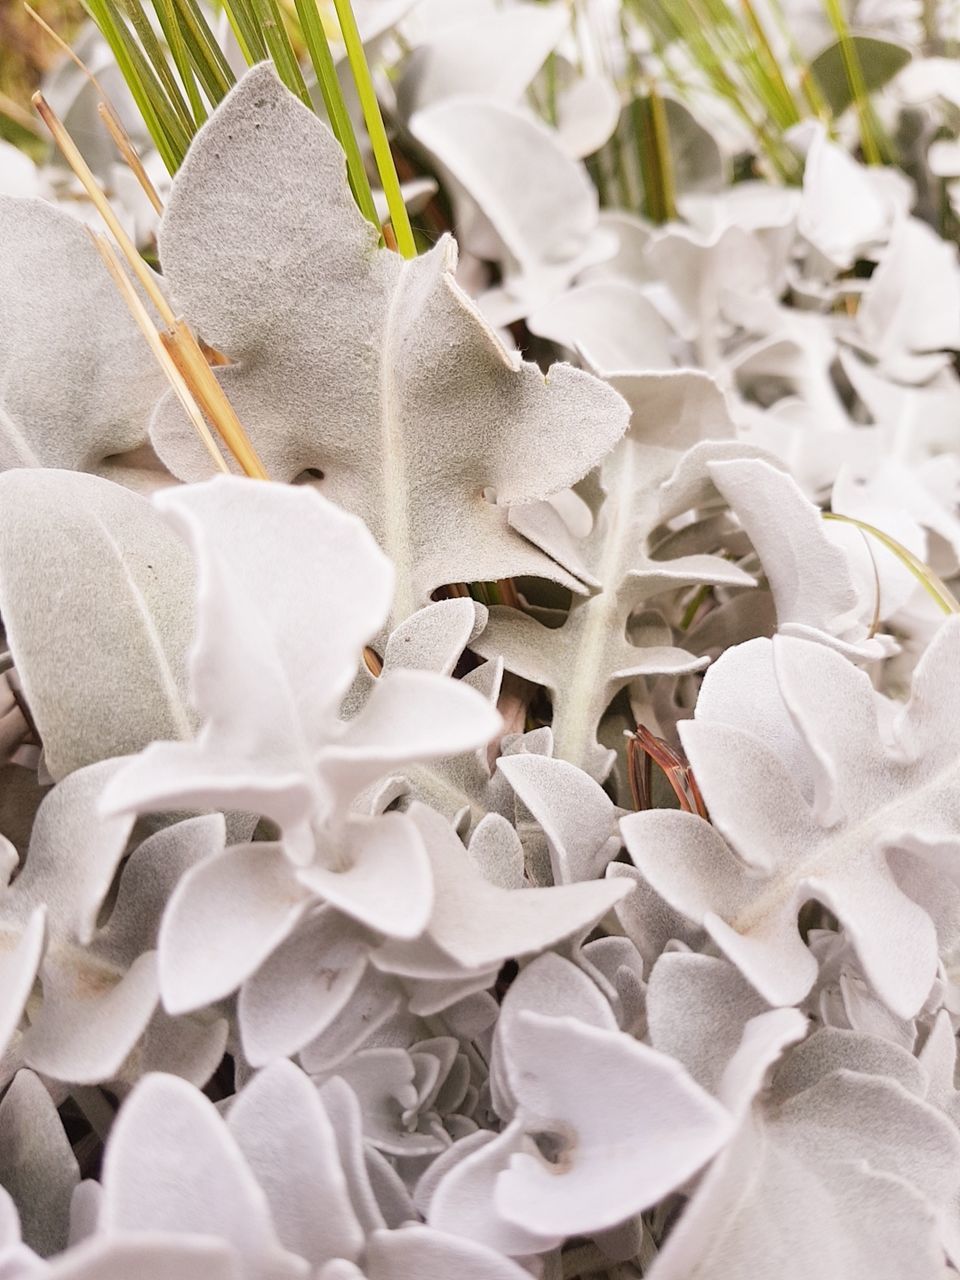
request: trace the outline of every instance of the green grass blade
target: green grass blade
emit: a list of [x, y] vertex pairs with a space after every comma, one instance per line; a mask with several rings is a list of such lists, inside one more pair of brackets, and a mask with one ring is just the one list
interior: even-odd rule
[[676, 218], [677, 214], [673, 175], [673, 166], [665, 111], [662, 98], [649, 86], [646, 92], [634, 97], [629, 108], [629, 116], [633, 131], [638, 163], [643, 186], [643, 212], [652, 223], [661, 224]]
[[860, 127], [861, 144], [865, 161], [871, 165], [881, 165], [889, 155], [889, 148], [884, 142], [877, 117], [867, 91], [859, 58], [842, 5], [841, 0], [823, 0], [825, 10], [836, 34]]
[[227, 18], [244, 58], [249, 65], [265, 60], [267, 53], [260, 31], [252, 17], [244, 0], [221, 0]]
[[140, 0], [122, 0], [123, 10], [132, 27], [146, 56], [149, 60], [171, 106], [178, 114], [188, 132], [193, 133], [195, 122], [177, 81], [170, 68], [166, 54], [157, 37]]
[[251, 0], [251, 7], [279, 76], [283, 83], [307, 106], [311, 106], [309, 95], [300, 67], [293, 49], [276, 0]]
[[179, 23], [184, 40], [199, 79], [210, 102], [216, 106], [236, 82], [236, 78], [195, 0], [174, 0], [179, 18]]
[[921, 584], [945, 614], [960, 613], [960, 605], [949, 589], [933, 571], [897, 540], [877, 527], [864, 521], [840, 514], [827, 512], [823, 514], [823, 519], [850, 525], [875, 538], [893, 554]]
[[334, 0], [348, 58], [355, 82], [399, 252], [408, 260], [417, 256], [417, 249], [375, 90], [359, 31], [349, 0]]
[[303, 35], [317, 79], [332, 129], [345, 152], [350, 185], [359, 208], [366, 218], [379, 230], [380, 224], [362, 154], [344, 97], [316, 0], [294, 0]]
[[663, 223], [677, 218], [677, 211], [673, 164], [667, 120], [663, 100], [651, 82], [648, 95], [649, 117], [651, 131], [652, 153], [655, 160], [657, 188], [657, 202], [660, 219]]
[[830, 118], [829, 108], [809, 65], [801, 54], [790, 24], [784, 12], [781, 0], [770, 0], [768, 9], [786, 46], [797, 77], [800, 89], [812, 114], [826, 123]]
[[191, 137], [166, 97], [148, 62], [126, 26], [124, 19], [114, 0], [82, 0], [84, 7], [107, 41], [163, 162], [170, 173], [176, 172], [185, 156]]
[[199, 126], [207, 119], [207, 111], [198, 87], [193, 69], [173, 5], [171, 0], [154, 0], [154, 5], [167, 43], [190, 102], [194, 122]]
[[800, 170], [794, 155], [782, 140], [782, 133], [800, 117], [797, 104], [774, 57], [775, 71], [761, 55], [757, 35], [749, 23], [745, 24], [723, 0], [630, 0], [634, 11], [650, 29], [668, 75], [671, 69], [667, 50], [676, 42], [699, 68], [711, 86], [756, 137], [759, 148], [784, 182], [797, 182]]

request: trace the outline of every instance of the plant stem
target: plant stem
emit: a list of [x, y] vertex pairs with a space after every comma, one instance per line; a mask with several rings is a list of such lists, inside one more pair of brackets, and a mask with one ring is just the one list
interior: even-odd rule
[[859, 59], [842, 5], [841, 0], [824, 0], [825, 9], [836, 34], [850, 89], [860, 125], [861, 144], [865, 161], [870, 165], [881, 165], [884, 161], [884, 155], [879, 136], [879, 125], [869, 98]]
[[837, 513], [824, 512], [823, 519], [853, 526], [874, 537], [894, 555], [922, 585], [927, 592], [945, 614], [953, 614], [960, 613], [960, 604], [949, 589], [933, 571], [904, 546], [890, 535], [875, 526], [864, 521]]
[[39, 92], [32, 100], [64, 157], [90, 197], [114, 238], [124, 258], [167, 328], [158, 336], [189, 388], [193, 397], [217, 429], [244, 473], [259, 480], [269, 478], [261, 461], [189, 326], [175, 315], [152, 273], [137, 251], [62, 122]]
[[166, 96], [188, 133], [192, 134], [195, 129], [195, 122], [183, 97], [176, 79], [171, 71], [166, 56], [140, 0], [121, 0], [125, 16], [130, 22]]
[[195, 0], [174, 0], [180, 18], [181, 30], [192, 60], [210, 101], [215, 105], [222, 99], [236, 82], [236, 78]]
[[416, 245], [406, 208], [371, 74], [354, 14], [349, 0], [334, 0], [348, 58], [355, 83], [400, 254], [407, 259], [417, 257]]
[[261, 33], [244, 0], [221, 0], [226, 16], [247, 64], [250, 65], [266, 59], [267, 53]]
[[296, 7], [304, 38], [333, 131], [346, 155], [348, 176], [355, 199], [362, 213], [379, 231], [380, 225], [361, 150], [344, 97], [327, 37], [315, 0], [296, 0]]
[[152, 138], [168, 171], [173, 174], [184, 160], [191, 136], [169, 102], [149, 63], [134, 40], [113, 0], [82, 0], [83, 5], [106, 39]]
[[207, 451], [217, 470], [229, 474], [229, 469], [219, 450], [200, 409], [190, 391], [176, 363], [168, 351], [140, 298], [106, 237], [90, 231], [90, 236], [113, 279], [115, 284], [154, 355], [167, 377], [175, 394]]
[[196, 80], [182, 32], [178, 23], [172, 0], [154, 0], [154, 7], [160, 21], [167, 42], [190, 101], [194, 121], [198, 126], [206, 120], [207, 114]]
[[154, 185], [149, 177], [137, 152], [111, 104], [106, 101], [99, 101], [97, 108], [98, 113], [122, 158], [136, 178], [158, 216], [163, 214], [163, 205]]
[[252, 7], [280, 79], [307, 107], [311, 105], [305, 82], [278, 7], [275, 0], [252, 0]]

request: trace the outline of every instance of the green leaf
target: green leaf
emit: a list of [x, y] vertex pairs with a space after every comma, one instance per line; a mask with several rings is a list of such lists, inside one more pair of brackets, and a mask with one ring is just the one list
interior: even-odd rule
[[153, 68], [169, 102], [180, 118], [186, 130], [192, 134], [195, 127], [193, 119], [169, 64], [166, 53], [157, 37], [140, 0], [123, 0], [123, 10], [135, 32], [142, 48]]
[[[911, 53], [905, 46], [873, 37], [861, 35], [850, 35], [849, 40], [859, 61], [865, 90], [872, 93], [884, 87], [911, 59]], [[853, 104], [855, 100], [845, 63], [840, 40], [826, 47], [811, 63], [810, 70], [834, 116], [839, 116]]]
[[246, 0], [222, 0], [222, 5], [239, 46], [248, 66], [267, 59], [267, 51], [259, 28]]
[[201, 124], [207, 119], [207, 112], [198, 88], [183, 35], [178, 24], [172, 0], [154, 0], [154, 7], [181, 79], [188, 95], [196, 124]]

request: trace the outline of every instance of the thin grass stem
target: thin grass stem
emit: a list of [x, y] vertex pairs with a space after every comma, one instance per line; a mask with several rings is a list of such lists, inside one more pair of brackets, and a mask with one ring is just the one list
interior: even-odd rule
[[326, 32], [315, 0], [296, 0], [296, 8], [306, 46], [310, 57], [332, 129], [346, 155], [348, 177], [357, 205], [368, 220], [379, 229], [380, 223], [360, 147], [344, 97]]
[[193, 333], [182, 319], [175, 319], [170, 332], [160, 332], [160, 338], [201, 408], [214, 425], [242, 470], [249, 477], [265, 480], [269, 478], [262, 462]]
[[174, 0], [184, 40], [201, 83], [210, 102], [214, 105], [218, 104], [236, 82], [236, 78], [198, 5], [195, 0]]
[[187, 47], [171, 0], [154, 0], [154, 6], [168, 45], [189, 100], [194, 122], [199, 126], [207, 119], [207, 111], [199, 90]]
[[190, 141], [190, 136], [165, 96], [161, 86], [144, 55], [130, 34], [122, 17], [111, 0], [82, 0], [83, 5], [106, 39], [152, 138], [168, 171], [174, 173], [182, 162]]
[[121, 0], [123, 14], [129, 21], [170, 103], [190, 136], [195, 131], [196, 125], [176, 78], [171, 71], [167, 58], [140, 0]]
[[374, 156], [400, 254], [408, 260], [417, 256], [417, 248], [384, 124], [371, 74], [354, 14], [349, 0], [334, 0], [348, 59], [357, 89]]
[[98, 113], [122, 158], [136, 178], [158, 216], [163, 214], [163, 205], [159, 195], [128, 135], [111, 104], [106, 101], [99, 101], [97, 108]]
[[167, 377], [173, 390], [217, 469], [228, 474], [229, 469], [217, 446], [213, 436], [177, 365], [170, 355], [130, 279], [106, 237], [88, 230], [90, 236], [134, 319], [144, 336], [155, 358]]
[[865, 161], [870, 165], [879, 165], [883, 163], [885, 149], [879, 136], [879, 124], [870, 101], [858, 55], [842, 5], [841, 0], [823, 0], [826, 12], [836, 34], [851, 94], [859, 121], [861, 144]]
[[311, 107], [309, 94], [281, 14], [275, 0], [251, 0], [252, 8], [280, 79], [306, 106]]
[[43, 131], [27, 110], [20, 104], [0, 90], [0, 115], [2, 115], [22, 129], [40, 138], [45, 138]]
[[221, 0], [229, 22], [249, 66], [268, 57], [262, 35], [245, 0]]
[[62, 122], [39, 91], [33, 97], [34, 105], [50, 132], [57, 146], [83, 187], [113, 236], [124, 257], [136, 274], [139, 282], [165, 324], [172, 326], [176, 319], [152, 273], [137, 251]]
[[945, 614], [960, 613], [960, 604], [949, 589], [931, 569], [897, 540], [872, 524], [855, 518], [836, 513], [827, 512], [822, 514], [825, 520], [843, 523], [857, 528], [875, 538], [895, 556], [922, 585], [927, 592]]
[[114, 238], [124, 258], [167, 328], [159, 337], [197, 402], [214, 425], [245, 474], [260, 479], [268, 478], [262, 463], [220, 384], [217, 380], [199, 343], [187, 324], [175, 315], [159, 287], [157, 281], [123, 228], [72, 139], [59, 118], [39, 92], [32, 99], [61, 152], [87, 192]]

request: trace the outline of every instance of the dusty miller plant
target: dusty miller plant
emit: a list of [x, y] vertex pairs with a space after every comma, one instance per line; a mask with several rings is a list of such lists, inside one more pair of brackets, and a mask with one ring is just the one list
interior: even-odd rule
[[[960, 1269], [960, 620], [951, 585], [960, 574], [960, 270], [957, 259], [957, 78], [951, 12], [878, 5], [715, 4], [709, 29], [697, 29], [692, 3], [375, 0], [297, 5], [92, 2], [80, 56], [53, 75], [41, 105], [71, 166], [0, 154], [0, 1271], [11, 1280], [638, 1280], [945, 1279]], [[88, 128], [105, 84], [144, 164], [138, 181]]]

